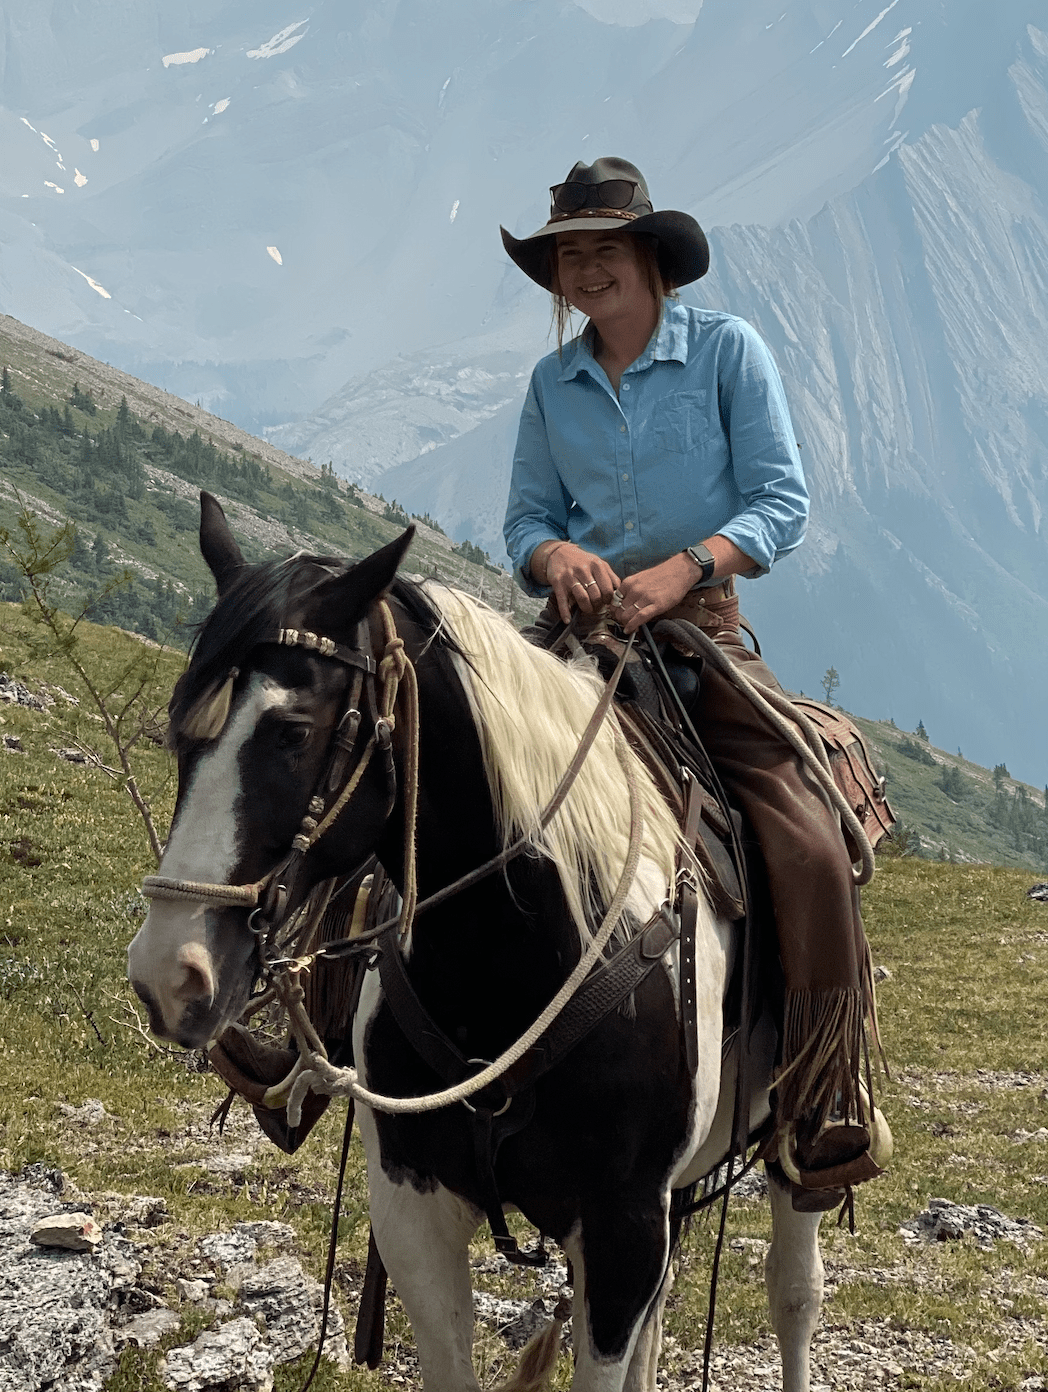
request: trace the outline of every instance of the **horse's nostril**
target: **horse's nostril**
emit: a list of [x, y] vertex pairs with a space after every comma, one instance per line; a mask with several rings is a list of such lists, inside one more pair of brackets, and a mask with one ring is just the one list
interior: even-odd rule
[[146, 1008], [149, 1020], [149, 1027], [152, 1032], [160, 1037], [165, 1037], [165, 1028], [162, 1014], [154, 997], [146, 986], [136, 981], [132, 981], [133, 988]]
[[216, 992], [215, 981], [208, 952], [201, 943], [192, 942], [183, 945], [178, 951], [176, 960], [181, 972], [181, 979], [172, 992], [177, 999], [189, 1002], [206, 1001], [208, 1005], [213, 1003]]

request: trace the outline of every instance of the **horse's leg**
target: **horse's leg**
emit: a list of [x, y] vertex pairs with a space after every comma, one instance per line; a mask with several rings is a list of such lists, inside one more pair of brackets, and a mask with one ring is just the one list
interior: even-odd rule
[[792, 1208], [790, 1186], [777, 1181], [773, 1170], [768, 1172], [768, 1188], [773, 1220], [772, 1243], [767, 1256], [765, 1270], [771, 1321], [779, 1344], [783, 1368], [783, 1392], [810, 1392], [810, 1346], [822, 1306], [824, 1268], [818, 1242], [821, 1213], [797, 1213]]
[[408, 1182], [393, 1183], [382, 1168], [374, 1120], [367, 1108], [359, 1107], [357, 1115], [368, 1161], [371, 1223], [380, 1255], [411, 1322], [427, 1392], [479, 1392], [472, 1362], [473, 1308], [468, 1256], [469, 1242], [479, 1224], [478, 1215], [469, 1205], [441, 1186], [421, 1193]]
[[630, 1361], [623, 1392], [656, 1392], [658, 1365], [661, 1349], [663, 1328], [662, 1323], [666, 1302], [674, 1282], [673, 1261], [668, 1265], [664, 1281], [650, 1314], [641, 1329]]
[[657, 1199], [647, 1212], [639, 1208], [636, 1193], [614, 1193], [586, 1206], [590, 1211], [564, 1242], [565, 1249], [572, 1261], [575, 1283], [572, 1332], [576, 1363], [572, 1392], [622, 1392], [625, 1387], [648, 1388], [647, 1377], [653, 1378], [661, 1339], [661, 1294], [669, 1248], [668, 1215]]

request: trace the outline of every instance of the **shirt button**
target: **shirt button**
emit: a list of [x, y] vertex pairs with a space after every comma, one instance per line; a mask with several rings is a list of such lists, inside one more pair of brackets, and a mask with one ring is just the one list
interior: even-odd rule
[[623, 481], [628, 481], [629, 479], [629, 474], [627, 473], [623, 473], [622, 477]]
[[624, 528], [628, 531], [633, 529], [634, 525], [633, 521], [627, 521]]
[[620, 386], [622, 391], [627, 392], [630, 390], [630, 383], [624, 383]]
[[620, 433], [626, 433], [628, 427], [623, 423], [620, 427]]

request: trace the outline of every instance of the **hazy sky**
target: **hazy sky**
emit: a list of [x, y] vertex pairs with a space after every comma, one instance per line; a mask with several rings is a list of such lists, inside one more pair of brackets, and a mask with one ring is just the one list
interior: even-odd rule
[[677, 23], [693, 23], [702, 7], [703, 0], [575, 0], [578, 4], [596, 18], [604, 22], [630, 26], [640, 25], [653, 18], [665, 18]]

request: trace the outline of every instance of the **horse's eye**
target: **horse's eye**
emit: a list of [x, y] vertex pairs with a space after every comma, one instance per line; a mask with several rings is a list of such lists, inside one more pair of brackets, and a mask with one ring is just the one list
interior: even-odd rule
[[289, 722], [281, 726], [278, 741], [280, 747], [290, 749], [300, 749], [308, 740], [312, 729], [308, 724], [300, 722]]

